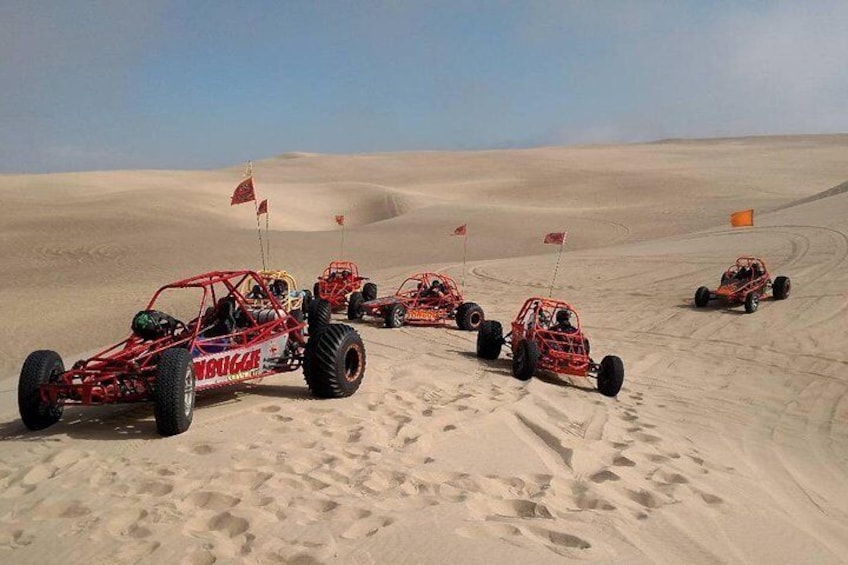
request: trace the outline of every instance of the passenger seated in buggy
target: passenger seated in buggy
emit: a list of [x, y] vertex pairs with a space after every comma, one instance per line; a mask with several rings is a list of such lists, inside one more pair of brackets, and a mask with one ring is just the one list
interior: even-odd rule
[[254, 284], [251, 291], [244, 297], [252, 300], [260, 300], [265, 298], [265, 295], [261, 288], [260, 284]]
[[549, 331], [554, 332], [566, 333], [569, 334], [575, 333], [579, 330], [571, 324], [571, 311], [564, 309], [557, 311], [555, 318], [557, 322], [549, 328]]
[[270, 286], [270, 290], [273, 295], [278, 298], [284, 298], [288, 295], [289, 291], [288, 284], [284, 281], [280, 279], [275, 279]]
[[444, 286], [442, 282], [438, 280], [434, 280], [431, 284], [429, 288], [424, 289], [420, 294], [420, 298], [441, 298], [446, 295], [446, 291]]
[[751, 279], [751, 274], [752, 274], [750, 269], [746, 267], [740, 267], [734, 276], [734, 279], [738, 281], [747, 281]]

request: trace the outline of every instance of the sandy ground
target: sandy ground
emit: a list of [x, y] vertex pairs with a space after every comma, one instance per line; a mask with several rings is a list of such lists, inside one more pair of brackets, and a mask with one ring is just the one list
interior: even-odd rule
[[[149, 405], [66, 411], [62, 422], [40, 433], [27, 432], [16, 415], [17, 372], [28, 351], [51, 347], [70, 361], [126, 335], [131, 318], [160, 284], [205, 270], [258, 266], [253, 208], [227, 205], [243, 167], [212, 171], [132, 171], [1, 177], [0, 378], [0, 563], [496, 563], [845, 563], [848, 551], [848, 184], [848, 136], [797, 136], [505, 151], [334, 156], [292, 154], [254, 163], [258, 191], [272, 202], [271, 262], [292, 271], [306, 288], [325, 264], [340, 253], [334, 213], [348, 216], [346, 255], [387, 292], [411, 272], [430, 266], [460, 276], [462, 240], [448, 235], [458, 224], [470, 224], [466, 296], [482, 305], [488, 317], [507, 322], [528, 296], [547, 292], [556, 248], [540, 244], [545, 232], [568, 229], [570, 237], [554, 294], [577, 306], [595, 353], [622, 356], [628, 376], [616, 400], [600, 396], [589, 380], [544, 376], [525, 383], [511, 378], [509, 359], [481, 363], [474, 356], [474, 335], [451, 328], [384, 329], [375, 324], [356, 323], [368, 350], [367, 378], [357, 395], [340, 401], [312, 400], [298, 373], [200, 397], [192, 429], [176, 438], [158, 438]], [[722, 269], [740, 254], [757, 254], [794, 282], [789, 301], [764, 301], [753, 316], [738, 308], [695, 310], [690, 302], [696, 286], [716, 284]], [[755, 207], [755, 229], [726, 228], [729, 211]]]

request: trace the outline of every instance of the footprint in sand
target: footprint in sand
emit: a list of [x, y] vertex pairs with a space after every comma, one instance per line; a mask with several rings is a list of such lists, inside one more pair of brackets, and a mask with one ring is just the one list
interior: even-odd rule
[[589, 476], [591, 481], [598, 484], [603, 483], [609, 481], [617, 481], [621, 478], [615, 473], [607, 469], [603, 469]]
[[630, 459], [622, 455], [614, 457], [612, 464], [615, 466], [624, 467], [632, 467], [636, 465], [636, 463]]
[[341, 534], [341, 537], [349, 540], [360, 539], [374, 535], [381, 529], [393, 523], [392, 519], [386, 517], [370, 516], [369, 517], [356, 521]]
[[245, 519], [234, 515], [227, 511], [225, 511], [211, 518], [208, 523], [209, 529], [220, 532], [231, 538], [235, 537], [247, 531], [251, 524]]
[[[592, 547], [589, 542], [579, 537], [559, 531], [550, 530], [543, 528], [531, 528], [530, 531], [544, 541], [549, 542], [557, 548], [579, 549], [583, 550]], [[554, 547], [548, 547], [554, 551]]]
[[264, 413], [274, 413], [279, 412], [282, 408], [278, 405], [269, 405], [261, 408], [257, 411]]
[[241, 502], [240, 498], [235, 497], [216, 491], [201, 491], [190, 494], [187, 499], [192, 505], [199, 509], [207, 509], [217, 511], [226, 510], [235, 506]]
[[171, 493], [175, 487], [170, 482], [152, 481], [146, 481], [139, 484], [137, 492], [139, 494], [148, 494], [154, 496], [164, 496]]
[[635, 502], [646, 508], [658, 508], [661, 504], [657, 497], [653, 493], [643, 490], [638, 491], [628, 491], [628, 497]]

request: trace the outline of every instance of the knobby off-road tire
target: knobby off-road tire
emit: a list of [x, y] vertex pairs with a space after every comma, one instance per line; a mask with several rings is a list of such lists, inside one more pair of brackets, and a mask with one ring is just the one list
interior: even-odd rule
[[600, 364], [600, 369], [597, 378], [597, 387], [600, 393], [609, 397], [615, 397], [619, 392], [622, 386], [624, 378], [624, 368], [622, 360], [618, 357], [613, 355], [608, 355], [603, 358]]
[[777, 300], [782, 300], [788, 297], [791, 289], [791, 282], [789, 277], [781, 276], [777, 276], [773, 284], [772, 291], [773, 297]]
[[354, 394], [361, 384], [364, 375], [366, 360], [364, 344], [355, 329], [345, 324], [331, 324], [318, 334], [310, 337], [306, 345], [303, 366], [305, 380], [313, 396], [320, 398], [342, 398]]
[[386, 309], [385, 318], [385, 327], [390, 328], [398, 328], [404, 325], [406, 317], [406, 308], [403, 304], [395, 303], [397, 304], [392, 304]]
[[158, 433], [163, 436], [172, 436], [186, 432], [192, 423], [195, 405], [196, 391], [196, 379], [191, 354], [184, 348], [173, 348], [164, 351], [161, 355], [156, 369], [156, 390], [154, 404], [154, 413]]
[[512, 373], [518, 380], [526, 381], [532, 378], [535, 374], [539, 358], [539, 351], [536, 343], [525, 339], [518, 343], [513, 357], [512, 366]]
[[315, 298], [310, 305], [310, 310], [308, 318], [308, 331], [310, 335], [315, 335], [330, 324], [332, 312], [329, 302], [320, 298]]
[[478, 331], [484, 320], [484, 314], [482, 308], [474, 302], [467, 302], [460, 305], [457, 310], [456, 319], [457, 326], [462, 330], [471, 331]]
[[702, 286], [697, 289], [694, 298], [695, 306], [701, 308], [707, 306], [710, 300], [710, 291], [708, 287]]
[[504, 342], [503, 337], [503, 328], [500, 322], [492, 320], [485, 320], [481, 325], [477, 335], [476, 352], [478, 358], [490, 360], [494, 360], [498, 358], [502, 346]]
[[364, 284], [362, 291], [363, 296], [365, 301], [369, 301], [374, 300], [377, 298], [378, 289], [376, 283], [369, 282]]
[[62, 415], [64, 406], [59, 404], [52, 405], [42, 400], [41, 393], [41, 386], [50, 382], [64, 372], [64, 364], [59, 354], [49, 350], [40, 350], [30, 354], [24, 362], [19, 378], [18, 393], [18, 405], [21, 418], [27, 428], [34, 431], [44, 429], [58, 422]]
[[364, 317], [365, 311], [363, 306], [365, 299], [362, 292], [357, 291], [350, 295], [348, 303], [347, 316], [349, 320], [359, 320]]
[[749, 292], [746, 296], [744, 303], [745, 311], [748, 313], [753, 313], [757, 311], [759, 303], [759, 296], [754, 292]]
[[313, 295], [314, 299], [318, 299], [321, 298], [319, 288], [320, 290], [320, 286], [319, 282], [315, 282], [313, 286]]

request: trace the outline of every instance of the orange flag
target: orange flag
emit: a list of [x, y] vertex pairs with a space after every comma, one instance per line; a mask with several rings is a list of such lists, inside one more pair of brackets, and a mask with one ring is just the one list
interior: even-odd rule
[[248, 177], [237, 186], [231, 198], [231, 205], [241, 204], [246, 202], [255, 201], [255, 197], [254, 186], [252, 177]]
[[754, 209], [748, 209], [748, 210], [738, 211], [731, 214], [730, 218], [731, 226], [734, 227], [754, 226]]
[[467, 224], [464, 224], [464, 225], [457, 227], [454, 231], [452, 235], [459, 236], [463, 236], [467, 235]]
[[336, 223], [341, 226], [343, 226], [345, 222], [345, 216], [343, 215], [336, 215], [335, 218]]

